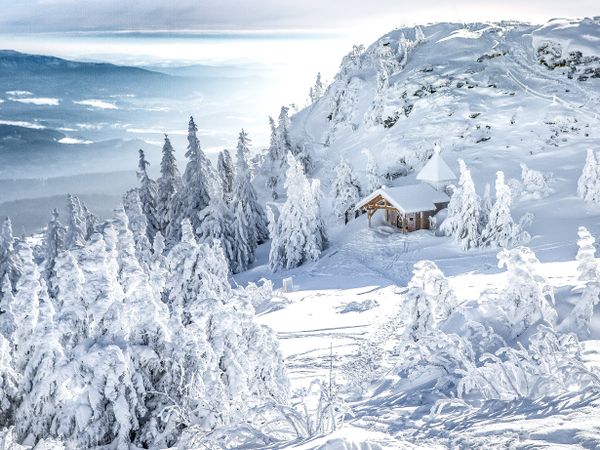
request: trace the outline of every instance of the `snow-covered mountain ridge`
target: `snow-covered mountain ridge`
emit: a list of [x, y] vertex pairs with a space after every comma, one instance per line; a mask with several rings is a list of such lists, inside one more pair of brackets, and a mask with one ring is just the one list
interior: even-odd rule
[[543, 26], [514, 23], [437, 24], [414, 28], [398, 29], [386, 34], [367, 48], [356, 47], [345, 58], [336, 77], [318, 101], [293, 116], [291, 130], [293, 140], [311, 149], [317, 162], [317, 175], [325, 181], [338, 158], [329, 155], [342, 154], [359, 171], [365, 162], [361, 149], [368, 148], [373, 152], [381, 169], [391, 179], [420, 167], [430, 154], [434, 141], [438, 141], [451, 160], [460, 154], [468, 163], [493, 158], [518, 157], [524, 161], [542, 159], [563, 147], [571, 147], [574, 140], [587, 140], [595, 138], [596, 111], [600, 102], [600, 22], [596, 18], [576, 21], [554, 20]]

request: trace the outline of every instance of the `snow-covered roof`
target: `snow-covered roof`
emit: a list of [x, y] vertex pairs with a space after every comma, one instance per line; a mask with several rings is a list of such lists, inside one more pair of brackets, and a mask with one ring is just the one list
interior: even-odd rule
[[384, 198], [395, 208], [405, 213], [410, 213], [424, 211], [431, 211], [436, 210], [435, 204], [449, 202], [449, 197], [443, 192], [438, 191], [426, 184], [412, 185], [378, 189], [357, 204], [356, 209], [361, 208], [380, 195]]
[[427, 163], [418, 174], [416, 178], [419, 180], [433, 183], [448, 182], [456, 180], [457, 177], [440, 155], [439, 151], [435, 151], [433, 155]]

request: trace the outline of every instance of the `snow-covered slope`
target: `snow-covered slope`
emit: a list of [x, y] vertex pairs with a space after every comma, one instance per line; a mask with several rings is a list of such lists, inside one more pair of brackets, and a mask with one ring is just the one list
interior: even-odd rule
[[[470, 168], [478, 191], [482, 196], [485, 183], [493, 184], [496, 170], [504, 171], [507, 179], [521, 179], [521, 162], [530, 168], [553, 173], [554, 195], [542, 200], [519, 200], [514, 207], [516, 217], [531, 211], [536, 217], [530, 230], [534, 237], [532, 246], [548, 249], [560, 246], [565, 236], [575, 236], [578, 225], [593, 226], [597, 212], [576, 199], [576, 182], [584, 162], [587, 147], [598, 148], [600, 133], [598, 110], [600, 106], [600, 61], [595, 59], [593, 42], [600, 37], [600, 23], [597, 18], [579, 21], [553, 21], [543, 26], [510, 23], [488, 24], [438, 24], [417, 28], [399, 29], [385, 35], [366, 49], [356, 48], [343, 60], [339, 72], [320, 100], [292, 117], [291, 133], [293, 141], [309, 148], [315, 161], [313, 176], [320, 178], [326, 196], [340, 155], [350, 162], [362, 183], [366, 187], [366, 159], [363, 149], [371, 150], [389, 185], [414, 184], [416, 174], [432, 153], [435, 142], [441, 145], [443, 157], [454, 171], [458, 172], [457, 158], [463, 158]], [[540, 61], [539, 48], [542, 42], [563, 45], [565, 52], [576, 49], [583, 52], [580, 63], [573, 62], [570, 66], [550, 68]], [[594, 72], [580, 79], [580, 75], [592, 66]]]
[[[497, 330], [490, 315], [495, 303], [482, 294], [489, 289], [509, 290], [505, 271], [497, 267], [497, 249], [460, 250], [452, 239], [424, 231], [403, 235], [376, 226], [369, 230], [364, 215], [345, 226], [329, 212], [332, 200], [329, 190], [340, 155], [350, 162], [364, 188], [367, 184], [365, 148], [373, 154], [389, 186], [416, 184], [416, 174], [440, 143], [444, 159], [457, 174], [459, 157], [470, 167], [479, 195], [501, 169], [513, 189], [513, 217], [534, 213], [529, 246], [542, 262], [539, 271], [554, 289], [557, 332], [574, 330], [568, 319], [581, 296], [575, 261], [578, 226], [585, 225], [596, 238], [600, 233], [600, 206], [585, 203], [577, 197], [577, 183], [589, 148], [600, 150], [600, 62], [598, 58], [600, 23], [597, 18], [577, 21], [554, 20], [543, 26], [513, 23], [485, 24], [442, 24], [395, 30], [365, 49], [356, 47], [343, 61], [340, 70], [319, 101], [292, 116], [290, 131], [293, 146], [308, 148], [314, 162], [311, 176], [321, 179], [332, 242], [318, 262], [272, 275], [264, 265], [266, 248], [253, 269], [236, 277], [241, 283], [267, 276], [280, 286], [283, 278], [293, 276], [297, 290], [262, 314], [261, 321], [278, 330], [294, 387], [306, 387], [315, 376], [325, 380], [333, 372], [342, 385], [347, 378], [346, 368], [386, 320], [408, 307], [401, 287], [409, 283], [414, 262], [425, 259], [433, 260], [447, 276], [461, 303], [461, 318], [444, 323], [444, 332], [467, 336], [460, 322], [467, 316]], [[426, 371], [408, 377], [397, 366], [416, 364], [403, 353], [394, 355], [397, 365], [356, 399], [346, 397], [354, 414], [345, 418], [350, 422], [330, 436], [297, 443], [294, 448], [311, 449], [449, 448], [599, 448], [597, 391], [540, 400], [484, 401], [475, 406], [453, 400], [454, 390], [444, 383], [444, 376]], [[545, 198], [520, 191], [522, 164], [546, 174], [551, 190]], [[583, 358], [590, 369], [599, 365], [600, 311], [597, 305], [589, 337], [582, 340]], [[437, 397], [432, 394], [434, 381], [442, 385], [448, 413], [432, 414]], [[430, 364], [446, 368], [448, 360], [441, 356]], [[527, 347], [530, 333], [516, 340]], [[518, 347], [508, 334], [503, 336], [511, 346]]]
[[[449, 154], [462, 153], [467, 161], [472, 154], [482, 160], [486, 154], [504, 159], [509, 155], [532, 161], [549, 153], [554, 154], [580, 140], [593, 138], [600, 91], [600, 76], [595, 72], [584, 81], [568, 78], [569, 67], [559, 67], [552, 70], [540, 63], [538, 52], [541, 43], [561, 44], [564, 56], [576, 49], [591, 59], [597, 55], [600, 39], [600, 22], [587, 19], [576, 23], [554, 21], [542, 27], [517, 24], [440, 24], [423, 27], [420, 40], [415, 34], [415, 29], [399, 29], [385, 35], [365, 50], [357, 48], [343, 60], [340, 70], [322, 98], [292, 118], [292, 132], [296, 140], [311, 144], [318, 160], [336, 163], [336, 159], [327, 157], [333, 153], [341, 153], [353, 161], [357, 169], [364, 165], [360, 151], [363, 147], [370, 148], [376, 156], [381, 168], [391, 174], [422, 165], [437, 140]], [[324, 162], [321, 168], [324, 172], [330, 170], [330, 165]]]

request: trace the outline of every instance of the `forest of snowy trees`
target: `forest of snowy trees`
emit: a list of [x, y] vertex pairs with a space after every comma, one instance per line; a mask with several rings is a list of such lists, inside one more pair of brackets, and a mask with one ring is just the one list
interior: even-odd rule
[[[284, 146], [286, 201], [276, 218], [271, 208], [268, 216], [258, 199], [250, 171], [251, 141], [244, 129], [240, 132], [234, 159], [226, 149], [219, 155], [216, 169], [201, 149], [195, 121], [189, 118], [185, 171], [181, 175], [169, 137], [165, 135], [158, 180], [149, 177], [147, 155], [140, 149], [138, 171], [139, 187], [124, 193], [122, 205], [109, 220], [98, 220], [76, 196], [68, 195], [64, 226], [54, 209], [40, 244], [14, 238], [10, 218], [3, 221], [0, 239], [0, 416], [3, 426], [13, 426], [16, 442], [33, 445], [44, 439], [56, 439], [79, 449], [106, 445], [112, 448], [167, 447], [179, 442], [197, 443], [222, 437], [214, 432], [244, 421], [251, 428], [253, 413], [268, 405], [289, 409], [289, 388], [285, 369], [275, 333], [254, 321], [254, 306], [272, 298], [271, 282], [239, 288], [230, 284], [230, 274], [245, 271], [254, 260], [257, 246], [272, 237], [271, 265], [274, 270], [293, 267], [317, 258], [328, 240], [321, 217], [319, 184], [306, 179], [303, 162]], [[286, 110], [282, 109], [281, 136], [285, 136]]]

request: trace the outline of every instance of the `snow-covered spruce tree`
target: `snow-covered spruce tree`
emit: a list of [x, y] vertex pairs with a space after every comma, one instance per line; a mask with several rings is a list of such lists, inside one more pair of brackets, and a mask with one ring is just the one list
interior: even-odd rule
[[181, 199], [182, 203], [180, 213], [177, 217], [177, 226], [186, 218], [189, 219], [194, 230], [198, 229], [200, 225], [200, 218], [198, 213], [207, 206], [210, 200], [210, 193], [215, 187], [210, 162], [202, 150], [197, 135], [197, 126], [191, 116], [188, 126], [188, 145], [186, 155], [188, 162], [183, 177], [184, 184]]
[[239, 220], [245, 225], [237, 225], [248, 227], [249, 243], [255, 248], [256, 245], [264, 243], [268, 238], [267, 220], [264, 209], [258, 201], [257, 194], [251, 180], [250, 171], [247, 161], [247, 144], [249, 140], [246, 133], [242, 130], [239, 137], [236, 155], [235, 180], [234, 178], [232, 209], [235, 220]]
[[85, 244], [87, 230], [87, 222], [79, 198], [70, 194], [67, 197], [67, 230], [65, 236], [65, 248], [70, 249], [82, 248]]
[[14, 245], [14, 239], [11, 220], [7, 217], [3, 222], [0, 232], [0, 279], [2, 279], [7, 275], [11, 283], [12, 289], [14, 292], [21, 273], [19, 257], [15, 252]]
[[[79, 253], [79, 264], [84, 276], [84, 296], [89, 323], [88, 328], [88, 333], [91, 338], [95, 339], [104, 334], [109, 326], [119, 327], [119, 323], [111, 323], [111, 318], [107, 315], [110, 308], [123, 302], [124, 296], [123, 289], [118, 280], [119, 266], [116, 259], [116, 251], [113, 250], [116, 243], [109, 245], [101, 234], [97, 233], [92, 236], [89, 243]], [[113, 226], [108, 224], [104, 231], [105, 235], [115, 234]], [[116, 241], [116, 236], [110, 238]]]
[[528, 241], [528, 236], [526, 232], [522, 230], [520, 225], [514, 222], [511, 214], [512, 196], [509, 188], [504, 181], [504, 173], [498, 170], [496, 181], [496, 196], [495, 201], [490, 211], [487, 223], [482, 233], [482, 241], [486, 246], [507, 248], [519, 242], [524, 242]]
[[482, 199], [481, 205], [480, 220], [481, 225], [480, 228], [482, 230], [484, 229], [489, 220], [489, 216], [493, 205], [493, 202], [491, 194], [491, 187], [490, 183], [486, 183], [484, 189], [484, 193]]
[[287, 177], [285, 185], [287, 192], [287, 199], [281, 210], [277, 223], [273, 230], [271, 250], [269, 258], [269, 263], [272, 270], [290, 269], [298, 266], [307, 261], [316, 261], [327, 242], [320, 210], [320, 192], [318, 182], [310, 183], [304, 173], [300, 163], [289, 152]]
[[17, 284], [17, 292], [12, 303], [12, 312], [14, 316], [16, 326], [12, 341], [15, 350], [15, 367], [18, 373], [22, 374], [28, 362], [37, 343], [31, 338], [36, 328], [38, 322], [39, 312], [40, 297], [47, 295], [45, 288], [42, 287], [40, 274], [38, 268], [33, 259], [33, 254], [31, 249], [27, 243], [24, 242], [19, 244], [18, 252], [22, 265], [22, 273]]
[[219, 153], [218, 157], [217, 166], [217, 170], [221, 180], [222, 186], [223, 198], [227, 203], [231, 200], [234, 178], [234, 168], [232, 159], [229, 150], [225, 149]]
[[324, 92], [324, 88], [321, 77], [320, 71], [317, 75], [316, 80], [314, 86], [310, 88], [309, 93], [309, 99], [311, 104], [315, 103], [322, 97]]
[[0, 423], [4, 426], [14, 423], [14, 415], [16, 407], [19, 403], [18, 386], [18, 375], [14, 369], [13, 356], [9, 340], [0, 333]]
[[5, 274], [0, 286], [0, 293], [2, 294], [0, 298], [0, 335], [1, 335], [10, 340], [14, 331], [16, 326], [15, 319], [13, 312], [13, 304], [14, 300], [12, 284], [7, 273]]
[[150, 265], [149, 280], [152, 288], [157, 299], [162, 299], [162, 295], [164, 290], [167, 267], [166, 264], [166, 258], [163, 253], [165, 249], [165, 241], [161, 233], [158, 231], [154, 238], [152, 253], [152, 259]]
[[551, 194], [552, 190], [550, 187], [551, 174], [546, 174], [537, 170], [531, 169], [525, 164], [521, 162], [520, 166], [522, 171], [522, 181], [523, 191], [522, 196], [524, 196], [535, 199], [541, 199], [546, 197]]
[[46, 291], [44, 281], [41, 281], [41, 291], [39, 307], [39, 318], [34, 329], [33, 335], [29, 337], [34, 343], [31, 354], [24, 367], [23, 375], [19, 381], [19, 390], [22, 401], [16, 413], [15, 419], [17, 440], [23, 443], [36, 444], [41, 440], [51, 436], [52, 426], [57, 413], [61, 406], [59, 392], [61, 388], [61, 369], [65, 361], [63, 348], [60, 343], [54, 321], [54, 308]]
[[463, 160], [459, 160], [460, 174], [458, 185], [453, 193], [448, 206], [448, 215], [445, 221], [440, 226], [441, 231], [448, 235], [452, 235], [464, 251], [479, 246], [481, 242], [480, 221], [481, 208], [479, 199], [469, 170]]
[[160, 225], [158, 217], [157, 205], [158, 201], [158, 186], [156, 182], [150, 178], [147, 172], [147, 168], [150, 164], [146, 159], [144, 151], [140, 148], [137, 176], [140, 183], [139, 191], [139, 195], [142, 207], [142, 210], [146, 217], [147, 225], [147, 235], [149, 240], [152, 241], [155, 235], [160, 229]]
[[[220, 241], [225, 255], [231, 269], [235, 274], [247, 268], [239, 262], [247, 261], [248, 255], [248, 244], [247, 233], [241, 236], [236, 233], [236, 226], [234, 217], [229, 207], [225, 202], [220, 195], [212, 195], [207, 207], [200, 212], [200, 216], [201, 224], [196, 233], [199, 242], [210, 243], [215, 240]], [[247, 232], [248, 228], [243, 230]]]
[[139, 398], [137, 402], [141, 404], [153, 396], [152, 392], [162, 377], [161, 359], [165, 357], [167, 341], [169, 336], [166, 323], [168, 319], [168, 313], [167, 306], [154, 296], [154, 292], [149, 283], [147, 275], [141, 268], [135, 253], [134, 238], [127, 224], [127, 217], [123, 209], [119, 208], [115, 212], [114, 225], [117, 232], [119, 272], [119, 279], [124, 291], [125, 301], [123, 307], [119, 309], [119, 317], [114, 318], [124, 323], [124, 329], [129, 345], [133, 346], [138, 350], [130, 355], [131, 363], [135, 371], [136, 376], [143, 385], [143, 389], [138, 391]]
[[544, 321], [552, 325], [556, 321], [557, 315], [554, 305], [554, 296], [553, 289], [548, 282], [539, 272], [540, 263], [533, 251], [526, 247], [519, 247], [509, 250], [505, 249], [498, 253], [498, 267], [507, 269], [507, 283], [505, 289], [499, 293], [500, 297], [496, 304], [504, 320], [509, 327], [513, 338], [518, 337], [533, 324], [540, 321]]
[[600, 274], [598, 264], [595, 258], [595, 239], [585, 227], [579, 227], [578, 232], [579, 239], [577, 240], [578, 250], [576, 258], [577, 262], [578, 279], [584, 286], [583, 290], [569, 316], [568, 321], [572, 331], [576, 333], [580, 338], [588, 338], [590, 331], [589, 327], [594, 311], [594, 307], [600, 300]]
[[56, 294], [56, 278], [55, 266], [58, 255], [61, 251], [65, 249], [65, 242], [64, 242], [66, 230], [59, 221], [59, 213], [55, 208], [52, 213], [52, 217], [47, 226], [44, 236], [44, 270], [43, 274], [50, 294], [53, 298]]
[[56, 325], [61, 343], [67, 356], [70, 357], [71, 351], [85, 339], [88, 337], [88, 329], [89, 323], [87, 311], [88, 300], [84, 296], [84, 285], [85, 281], [84, 276], [75, 257], [71, 252], [67, 250], [61, 253], [58, 257], [56, 263], [56, 284], [57, 292], [55, 298], [58, 311], [56, 317]]
[[194, 231], [189, 220], [184, 219], [181, 225], [181, 241], [173, 247], [167, 255], [167, 276], [165, 282], [165, 290], [167, 294], [165, 299], [169, 307], [171, 316], [180, 318], [180, 321], [185, 322], [181, 317], [184, 315], [184, 307], [190, 300], [187, 296], [187, 287], [186, 282], [191, 277], [190, 272], [193, 268], [193, 258], [198, 245]]
[[174, 204], [176, 201], [176, 197], [181, 188], [181, 177], [177, 165], [175, 156], [175, 152], [167, 135], [166, 134], [162, 151], [162, 156], [160, 170], [161, 175], [158, 181], [157, 216], [160, 231], [165, 239], [169, 234], [171, 221], [174, 214]]
[[432, 303], [432, 298], [428, 295], [417, 285], [411, 285], [404, 295], [404, 311], [403, 313], [405, 326], [404, 333], [404, 338], [411, 341], [417, 342], [433, 330], [436, 326], [434, 311], [434, 307]]
[[278, 119], [277, 126], [272, 118], [269, 119], [271, 130], [271, 138], [265, 161], [265, 168], [267, 175], [267, 187], [271, 192], [272, 197], [275, 201], [280, 196], [287, 166], [287, 153], [292, 152], [292, 148], [289, 135], [289, 130], [290, 120], [288, 114], [290, 110], [286, 107], [282, 107]]
[[[83, 289], [88, 320], [88, 339], [72, 352], [77, 356], [69, 365], [65, 374], [64, 391], [69, 393], [57, 415], [53, 426], [55, 433], [72, 446], [82, 448], [106, 445], [112, 448], [129, 448], [131, 440], [140, 427], [140, 421], [148, 412], [142, 400], [146, 394], [146, 372], [135, 362], [135, 357], [144, 358], [148, 368], [155, 367], [155, 355], [143, 345], [138, 345], [132, 337], [140, 334], [136, 329], [146, 323], [153, 315], [151, 309], [142, 312], [124, 302], [125, 295], [117, 279], [117, 267], [114, 252], [97, 232], [91, 237], [90, 241], [80, 252], [81, 268], [84, 273], [85, 280]], [[130, 276], [129, 267], [122, 260], [121, 278], [127, 281], [128, 294], [132, 295], [136, 285]], [[130, 234], [128, 254], [134, 254], [133, 241]], [[110, 234], [113, 227], [109, 224], [105, 228], [105, 233]], [[141, 289], [139, 295], [146, 296], [147, 292]], [[128, 347], [130, 341], [135, 351]], [[142, 273], [138, 265], [138, 273]]]
[[418, 44], [424, 42], [425, 40], [426, 39], [422, 29], [420, 26], [416, 26], [415, 29], [415, 42]]
[[363, 152], [367, 159], [366, 172], [367, 186], [367, 190], [366, 194], [369, 194], [382, 187], [384, 183], [384, 178], [381, 176], [379, 168], [375, 159], [371, 151], [366, 148]]
[[332, 194], [334, 197], [334, 210], [337, 217], [346, 223], [353, 218], [355, 206], [361, 198], [361, 186], [351, 167], [344, 158], [341, 158], [339, 163], [336, 167], [335, 172], [335, 176], [332, 185]]
[[577, 262], [578, 280], [583, 283], [594, 282], [600, 282], [600, 276], [598, 264], [595, 258], [595, 239], [584, 226], [578, 228], [578, 234], [579, 238], [577, 242], [578, 250], [576, 257]]
[[142, 204], [139, 196], [139, 192], [136, 188], [128, 191], [123, 198], [123, 206], [127, 215], [128, 225], [133, 235], [135, 243], [135, 250], [138, 261], [143, 270], [148, 274], [150, 265], [152, 258], [152, 247], [148, 237], [147, 231], [148, 227], [147, 218], [142, 209]]
[[572, 331], [576, 333], [580, 339], [588, 338], [590, 334], [590, 325], [594, 312], [594, 306], [600, 302], [600, 282], [596, 281], [587, 283], [573, 309], [571, 311], [568, 320]]
[[87, 240], [96, 232], [96, 228], [99, 223], [97, 216], [91, 212], [83, 202], [80, 202], [82, 207], [83, 215], [85, 217], [86, 231], [85, 239]]
[[74, 363], [68, 366], [69, 371], [61, 391], [69, 394], [57, 411], [53, 425], [54, 435], [66, 443], [69, 448], [91, 448], [102, 447], [123, 450], [131, 448], [131, 440], [139, 430], [139, 419], [146, 411], [143, 405], [138, 403], [142, 384], [129, 358], [131, 349], [122, 347], [123, 340], [117, 345], [108, 338], [91, 343]]
[[443, 273], [433, 261], [423, 260], [415, 263], [413, 270], [413, 275], [408, 285], [409, 289], [418, 288], [426, 295], [430, 298], [433, 310], [436, 320], [445, 320], [456, 308], [458, 301], [453, 290], [450, 286], [447, 279]]
[[578, 181], [577, 192], [578, 196], [585, 201], [595, 203], [600, 202], [600, 163], [597, 156], [592, 149], [588, 149], [585, 163], [580, 177]]
[[[165, 393], [181, 407], [170, 416], [163, 415], [158, 428], [168, 430], [185, 428], [184, 442], [206, 435], [206, 431], [228, 424], [234, 424], [243, 419], [247, 421], [249, 408], [268, 402], [285, 403], [287, 396], [287, 380], [283, 367], [280, 352], [272, 331], [255, 324], [251, 305], [243, 289], [232, 289], [227, 278], [227, 263], [219, 243], [195, 245], [189, 224], [184, 222], [182, 227], [186, 241], [175, 247], [169, 256], [169, 265], [185, 269], [177, 272], [170, 271], [171, 278], [167, 284], [170, 302], [174, 304], [184, 302], [174, 309], [184, 310], [181, 323], [170, 325], [174, 332], [173, 346], [166, 364], [167, 369], [164, 381]], [[181, 286], [185, 289], [182, 297]]]

